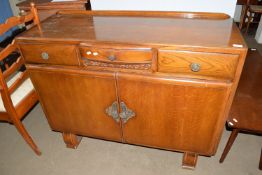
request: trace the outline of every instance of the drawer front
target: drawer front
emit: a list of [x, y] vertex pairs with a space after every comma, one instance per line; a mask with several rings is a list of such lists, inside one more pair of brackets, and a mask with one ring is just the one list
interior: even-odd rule
[[151, 48], [112, 48], [90, 47], [80, 47], [80, 52], [82, 59], [84, 65], [90, 66], [111, 67], [129, 69], [149, 69], [151, 68], [152, 56], [153, 54]]
[[239, 55], [228, 54], [210, 53], [193, 52], [185, 51], [180, 51], [160, 50], [158, 57], [158, 72], [167, 72], [181, 74], [191, 76], [207, 76], [216, 78], [229, 79], [233, 79], [235, 75], [239, 57]]
[[21, 44], [20, 47], [22, 53], [24, 58], [27, 63], [38, 63], [49, 64], [68, 65], [79, 65], [79, 63], [76, 51], [76, 46], [72, 45], [54, 44]]
[[87, 59], [106, 62], [126, 63], [134, 63], [151, 62], [152, 56], [152, 52], [150, 48], [134, 49], [117, 49], [111, 48], [113, 49], [107, 48], [103, 48], [85, 47], [80, 47], [80, 50], [81, 56]]

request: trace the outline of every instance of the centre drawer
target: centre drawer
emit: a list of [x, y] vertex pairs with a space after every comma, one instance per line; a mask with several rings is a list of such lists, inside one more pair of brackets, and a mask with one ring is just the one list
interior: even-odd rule
[[19, 45], [21, 51], [24, 58], [27, 63], [39, 63], [48, 64], [67, 65], [79, 65], [78, 57], [77, 56], [76, 47], [75, 45], [57, 44], [33, 44], [23, 43]]
[[80, 47], [80, 51], [81, 55], [82, 58], [95, 61], [99, 61], [113, 63], [147, 63], [151, 62], [152, 58], [152, 52], [151, 48], [122, 48], [124, 47], [118, 48], [111, 48], [93, 47]]
[[185, 76], [196, 77], [212, 77], [222, 79], [227, 79], [231, 80], [234, 78], [236, 70], [238, 63], [239, 55], [219, 53], [198, 52], [170, 50], [160, 50], [158, 54], [158, 72], [164, 72], [180, 74]]

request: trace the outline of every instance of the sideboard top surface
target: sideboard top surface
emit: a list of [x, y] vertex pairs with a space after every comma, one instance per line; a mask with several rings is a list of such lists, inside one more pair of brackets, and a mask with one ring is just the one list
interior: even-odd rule
[[246, 46], [244, 41], [237, 27], [231, 18], [225, 19], [193, 19], [178, 17], [168, 17], [145, 16], [109, 15], [79, 14], [62, 14], [64, 13], [54, 15], [41, 23], [41, 31], [36, 27], [33, 28], [21, 34], [18, 38], [18, 40], [34, 40], [63, 41], [74, 41], [83, 42], [87, 41], [110, 42], [137, 44], [168, 45], [180, 45], [202, 47], [233, 47], [233, 44]]

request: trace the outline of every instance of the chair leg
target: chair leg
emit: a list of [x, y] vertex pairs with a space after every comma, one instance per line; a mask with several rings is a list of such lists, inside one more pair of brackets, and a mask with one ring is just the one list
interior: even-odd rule
[[245, 24], [245, 21], [247, 13], [247, 7], [248, 9], [247, 5], [243, 5], [242, 7], [240, 21], [239, 27], [241, 31], [242, 30]]
[[259, 165], [259, 169], [262, 170], [262, 147], [261, 149], [260, 160]]
[[226, 147], [225, 147], [221, 157], [219, 161], [221, 163], [223, 162], [232, 146], [239, 132], [239, 129], [233, 129], [233, 130], [226, 145]]
[[24, 126], [21, 122], [20, 119], [19, 121], [13, 122], [13, 123], [17, 129], [24, 139], [33, 150], [37, 155], [41, 155], [41, 153], [37, 146], [34, 142], [31, 137], [28, 133]]
[[250, 12], [249, 12], [248, 21], [245, 33], [246, 35], [248, 32], [248, 31], [251, 21], [252, 17], [252, 13]]

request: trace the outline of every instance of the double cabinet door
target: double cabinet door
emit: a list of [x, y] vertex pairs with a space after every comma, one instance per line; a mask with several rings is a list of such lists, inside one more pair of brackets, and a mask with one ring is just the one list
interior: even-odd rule
[[212, 155], [216, 149], [215, 146], [219, 138], [218, 134], [222, 127], [224, 118], [223, 117], [229, 90], [230, 84], [224, 83], [219, 83], [196, 80], [183, 80], [172, 77], [161, 76], [152, 74], [145, 75], [116, 72], [101, 72], [60, 68], [48, 68], [33, 66], [28, 66], [32, 81], [40, 97], [40, 101], [52, 129], [57, 131], [110, 140], [172, 150], [198, 152], [196, 153], [207, 155]]

